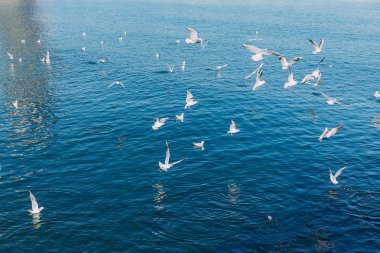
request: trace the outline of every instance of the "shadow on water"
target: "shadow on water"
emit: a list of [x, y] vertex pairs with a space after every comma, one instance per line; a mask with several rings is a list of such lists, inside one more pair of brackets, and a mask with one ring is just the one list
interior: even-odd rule
[[[38, 20], [37, 15], [38, 3], [35, 1], [10, 1], [0, 0], [0, 50], [3, 60], [0, 64], [1, 70], [1, 102], [0, 106], [3, 112], [1, 118], [1, 124], [5, 125], [3, 134], [3, 148], [8, 149], [12, 149], [18, 155], [23, 155], [23, 150], [39, 150], [45, 148], [47, 144], [47, 140], [53, 136], [52, 130], [52, 126], [56, 120], [51, 108], [52, 106], [52, 88], [49, 84], [49, 75], [51, 71], [51, 65], [44, 65], [41, 61], [47, 49], [44, 32], [44, 28]], [[6, 57], [7, 53], [13, 54], [13, 59]]]

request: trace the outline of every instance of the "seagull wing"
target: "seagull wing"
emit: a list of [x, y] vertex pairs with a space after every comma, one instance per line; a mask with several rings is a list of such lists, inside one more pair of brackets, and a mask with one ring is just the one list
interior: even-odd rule
[[258, 68], [257, 68], [251, 73], [244, 78], [247, 79], [251, 77], [252, 75], [257, 73], [257, 71], [258, 71], [263, 67], [263, 63], [261, 63]]
[[322, 140], [326, 135], [328, 131], [328, 130], [327, 126], [324, 131], [320, 136], [318, 140], [321, 142]]
[[309, 39], [309, 40], [312, 44], [316, 51], [318, 49], [319, 47], [316, 42], [312, 41], [314, 40]]
[[291, 83], [296, 82], [294, 80], [294, 76], [292, 72], [290, 70], [288, 77], [288, 82]]
[[164, 123], [170, 118], [165, 117], [167, 118], [160, 118], [159, 121], [160, 123]]
[[190, 39], [194, 41], [197, 41], [198, 40], [197, 31], [193, 29], [188, 27], [187, 29], [190, 33]]
[[278, 58], [281, 63], [282, 66], [284, 67], [288, 64], [286, 58], [283, 56], [281, 56]]
[[319, 61], [319, 62], [317, 66], [317, 69], [319, 69], [320, 64], [324, 61], [326, 57], [325, 57], [323, 58]]
[[179, 163], [183, 161], [183, 159], [180, 160], [172, 163], [171, 164], [173, 167], [174, 165]]
[[170, 154], [169, 146], [167, 142], [166, 143], [166, 152], [165, 165], [168, 165], [169, 164]]
[[232, 120], [231, 119], [230, 127], [230, 131], [231, 131], [235, 129], [236, 129], [236, 125], [234, 121]]
[[305, 83], [309, 81], [309, 80], [313, 78], [314, 77], [310, 74], [307, 75], [302, 79], [301, 83]]
[[255, 54], [257, 54], [261, 53], [262, 49], [259, 48], [255, 46], [251, 45], [242, 44], [242, 46], [251, 52]]
[[330, 99], [330, 97], [322, 92], [321, 95], [327, 99]]
[[300, 60], [304, 58], [302, 57], [294, 57], [290, 62], [290, 64], [294, 62], [300, 61]]
[[324, 39], [322, 38], [318, 46], [320, 46], [318, 47], [322, 50], [324, 43]]
[[193, 98], [193, 96], [188, 90], [187, 92], [186, 99], [186, 103], [190, 102]]
[[35, 211], [39, 209], [38, 204], [33, 194], [29, 191], [30, 195], [30, 198], [32, 206], [32, 210]]
[[342, 168], [337, 171], [334, 176], [336, 178], [340, 175], [342, 174], [340, 173], [344, 172], [342, 171], [348, 167], [346, 166]]

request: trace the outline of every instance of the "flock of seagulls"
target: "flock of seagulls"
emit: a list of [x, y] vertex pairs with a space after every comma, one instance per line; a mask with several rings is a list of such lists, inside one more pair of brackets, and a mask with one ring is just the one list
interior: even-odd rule
[[[291, 70], [291, 66], [297, 62], [301, 61], [304, 57], [298, 56], [293, 58], [289, 61], [281, 54], [275, 51], [261, 48], [254, 45], [242, 44], [243, 47], [252, 53], [251, 59], [256, 62], [264, 61], [264, 56], [277, 57], [281, 65], [281, 69], [289, 72], [288, 79], [284, 84], [284, 89], [290, 89], [299, 83], [294, 78], [293, 72]], [[320, 69], [320, 65], [326, 59], [323, 57], [312, 72], [304, 77], [300, 83], [303, 84], [312, 84], [317, 87], [322, 75]], [[257, 91], [260, 87], [266, 83], [262, 78], [264, 63], [262, 63], [244, 78], [248, 79], [256, 74], [255, 82], [252, 88], [253, 91]], [[207, 42], [204, 38], [198, 37], [198, 33], [195, 29], [187, 27], [189, 33], [189, 37], [185, 39], [185, 44], [194, 44], [199, 43], [202, 47], [206, 46]], [[166, 140], [166, 152], [164, 164], [159, 160], [159, 168], [163, 171], [167, 171], [175, 165], [181, 163], [184, 159], [178, 160], [174, 162], [170, 162], [170, 151], [168, 142]], [[344, 126], [340, 125], [329, 130], [327, 126], [318, 139], [320, 143], [324, 139], [328, 139], [339, 132]], [[31, 202], [32, 209], [28, 210], [31, 215], [39, 214], [45, 207], [39, 207], [36, 199], [30, 190], [29, 195]], [[195, 105], [199, 103], [190, 91], [186, 91], [185, 110], [190, 109]], [[314, 40], [308, 39], [313, 47], [312, 54], [317, 55], [321, 54], [324, 46], [324, 39], [322, 38], [318, 45]], [[155, 132], [165, 125], [169, 118], [155, 118], [152, 128]], [[347, 167], [347, 165], [333, 174], [329, 167], [330, 179], [331, 184], [338, 184], [337, 179]], [[234, 120], [231, 120], [227, 134], [232, 135], [239, 133], [241, 129], [238, 129]], [[332, 98], [322, 92], [321, 95], [326, 99], [326, 103], [330, 105], [341, 104], [336, 98]], [[41, 60], [45, 64], [50, 64], [51, 62], [49, 50], [46, 52]], [[200, 142], [193, 142], [193, 147], [204, 150], [205, 141], [203, 140]], [[220, 74], [220, 71], [228, 66], [226, 63], [215, 67], [214, 70], [217, 76]], [[184, 112], [178, 115], [175, 115], [176, 121], [184, 122]], [[107, 86], [110, 87], [117, 85], [121, 86], [125, 88], [124, 84], [120, 81], [116, 81]], [[258, 30], [255, 37], [248, 40], [255, 41], [262, 40], [259, 36]], [[97, 60], [97, 63], [104, 63], [110, 59], [106, 57]], [[174, 65], [167, 64], [168, 72], [174, 72]], [[374, 96], [376, 99], [380, 99], [380, 91], [375, 91]], [[10, 61], [14, 60], [14, 54], [7, 52]], [[181, 66], [183, 72], [186, 67], [186, 61], [184, 60]], [[18, 109], [18, 101], [13, 101], [13, 107]], [[126, 31], [123, 36], [119, 37], [118, 40], [121, 41], [127, 36]], [[155, 60], [159, 60], [160, 55], [157, 51]], [[86, 52], [86, 47], [82, 46], [82, 51]], [[181, 40], [177, 38], [176, 43], [180, 44]], [[84, 31], [82, 34], [83, 38], [87, 37]], [[41, 40], [37, 40], [37, 44], [41, 45]], [[21, 40], [22, 45], [26, 43], [25, 40]], [[268, 220], [272, 220], [272, 216], [268, 216]], [[102, 48], [105, 43], [101, 41]]]

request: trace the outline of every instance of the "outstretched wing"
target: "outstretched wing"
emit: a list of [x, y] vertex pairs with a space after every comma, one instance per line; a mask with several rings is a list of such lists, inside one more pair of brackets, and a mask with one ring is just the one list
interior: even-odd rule
[[289, 62], [291, 63], [299, 61], [304, 58], [302, 57], [295, 57]]
[[343, 170], [347, 168], [347, 166], [346, 166], [342, 168], [335, 173], [334, 177], [337, 178], [343, 171]]
[[251, 52], [255, 54], [257, 54], [261, 53], [261, 50], [263, 50], [255, 46], [251, 45], [242, 44], [242, 46]]
[[191, 92], [187, 91], [186, 99], [186, 103], [190, 102], [193, 98], [193, 94], [192, 96]]
[[167, 142], [166, 143], [166, 152], [165, 165], [168, 165], [169, 164], [170, 154], [169, 146]]
[[308, 39], [312, 44], [315, 49], [316, 50], [317, 50], [319, 46], [315, 43], [317, 42], [312, 41], [314, 40]]
[[187, 27], [186, 29], [190, 32], [190, 39], [194, 41], [197, 41], [198, 40], [197, 31], [191, 28]]
[[322, 38], [319, 44], [319, 48], [322, 49], [324, 44], [324, 39]]
[[30, 198], [32, 206], [32, 210], [35, 211], [33, 210], [37, 210], [39, 209], [38, 204], [33, 194], [29, 191], [30, 195]]

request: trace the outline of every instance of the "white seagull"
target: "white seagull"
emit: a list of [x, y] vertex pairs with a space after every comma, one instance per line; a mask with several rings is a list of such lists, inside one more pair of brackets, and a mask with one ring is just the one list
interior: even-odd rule
[[32, 214], [38, 214], [45, 208], [43, 207], [39, 207], [37, 202], [33, 194], [29, 191], [30, 195], [30, 198], [32, 206], [32, 210], [27, 210]]
[[159, 54], [157, 51], [156, 56], [156, 60], [158, 60], [160, 55]]
[[310, 39], [309, 40], [312, 44], [314, 48], [314, 51], [311, 53], [316, 54], [320, 54], [322, 50], [324, 44], [324, 40], [323, 37], [318, 45], [315, 41], [314, 41]]
[[375, 91], [374, 96], [376, 98], [380, 98], [380, 92], [379, 91]]
[[188, 91], [187, 90], [186, 99], [185, 109], [191, 109], [191, 105], [192, 106], [198, 103], [194, 98], [192, 94]]
[[194, 146], [198, 148], [201, 148], [203, 152], [204, 148], [204, 143], [205, 143], [202, 139], [202, 141], [198, 143], [194, 142], [193, 143]]
[[329, 166], [330, 175], [330, 179], [331, 183], [336, 184], [340, 183], [337, 181], [337, 177], [342, 174], [343, 170], [347, 168], [347, 166], [346, 166], [340, 169], [334, 174], [332, 172], [330, 167]]
[[266, 83], [264, 80], [261, 80], [262, 75], [263, 71], [261, 68], [257, 73], [256, 76], [256, 81], [254, 86], [253, 87], [253, 91], [255, 91], [261, 86]]
[[334, 105], [335, 103], [337, 104], [341, 104], [341, 102], [339, 102], [336, 98], [332, 98], [327, 95], [323, 93], [321, 93], [323, 97], [327, 99], [326, 103], [330, 105]]
[[317, 86], [321, 78], [321, 74], [319, 69], [320, 65], [325, 59], [327, 57], [323, 57], [319, 62], [316, 69], [310, 74], [306, 75], [302, 80], [301, 83], [307, 83], [311, 80], [316, 80], [316, 82], [314, 84], [315, 88]]
[[168, 70], [171, 74], [174, 70], [174, 65], [171, 65], [167, 64], [168, 68]]
[[82, 48], [83, 53], [84, 52], [86, 51], [86, 47], [84, 45]]
[[41, 61], [46, 64], [50, 64], [51, 60], [50, 62], [50, 54], [48, 50], [46, 54], [43, 55], [46, 56], [42, 58]]
[[166, 141], [166, 153], [165, 162], [164, 164], [159, 161], [159, 166], [162, 170], [166, 171], [172, 167], [176, 164], [180, 163], [182, 160], [177, 161], [172, 163], [169, 162], [170, 156], [170, 152], [168, 143]]
[[329, 130], [328, 130], [327, 126], [324, 131], [321, 135], [318, 140], [319, 140], [321, 143], [324, 138], [329, 138], [334, 135], [338, 132], [343, 128], [343, 125], [339, 125], [338, 127], [333, 128]]
[[110, 59], [109, 57], [105, 57], [105, 58], [98, 59], [97, 62], [98, 63], [104, 63]]
[[18, 109], [18, 101], [17, 100], [12, 103], [14, 108]]
[[292, 87], [296, 85], [298, 82], [294, 80], [294, 77], [292, 71], [289, 71], [288, 80], [284, 85], [284, 88], [287, 89]]
[[328, 129], [326, 126], [325, 129], [318, 139], [320, 143], [321, 141], [322, 143], [323, 137], [324, 139], [328, 131]]
[[284, 70], [288, 70], [293, 63], [301, 60], [302, 59], [304, 58], [302, 57], [295, 57], [288, 62], [287, 61], [285, 57], [284, 56], [280, 56], [279, 59], [280, 63], [281, 61], [282, 69]]
[[116, 81], [112, 83], [107, 87], [109, 88], [113, 86], [114, 85], [120, 85], [125, 88], [124, 84], [123, 83], [119, 81]]
[[255, 54], [252, 56], [252, 60], [255, 61], [259, 61], [263, 60], [263, 55], [271, 55], [279, 57], [282, 55], [278, 53], [277, 52], [266, 49], [261, 49], [253, 45], [250, 45], [242, 44], [242, 46], [251, 52]]
[[174, 115], [176, 116], [176, 120], [182, 122], [184, 122], [184, 113], [179, 114], [181, 115]]
[[184, 72], [186, 65], [185, 59], [182, 63], [181, 70], [182, 68], [182, 72], [183, 70]]
[[231, 134], [231, 135], [240, 132], [240, 129], [237, 129], [236, 126], [235, 122], [232, 120], [231, 119], [229, 131], [228, 130], [227, 134]]
[[243, 78], [247, 79], [251, 77], [251, 76], [257, 73], [257, 71], [258, 71], [263, 67], [263, 63], [262, 63], [258, 66], [260, 67], [258, 67], [252, 72], [248, 75]]
[[205, 40], [203, 38], [199, 38], [197, 34], [197, 31], [191, 28], [187, 27], [186, 29], [190, 32], [190, 38], [186, 38], [185, 41], [188, 44], [201, 43]]
[[164, 125], [165, 123], [169, 118], [156, 118], [153, 126], [152, 127], [153, 130], [157, 131], [160, 127]]
[[13, 60], [14, 58], [13, 54], [12, 54], [8, 52], [7, 51], [7, 55], [8, 55], [10, 60]]
[[22, 42], [20, 43], [25, 44], [26, 43], [24, 39], [20, 41]]
[[176, 39], [176, 43], [179, 44], [180, 44], [181, 40], [180, 39]]

